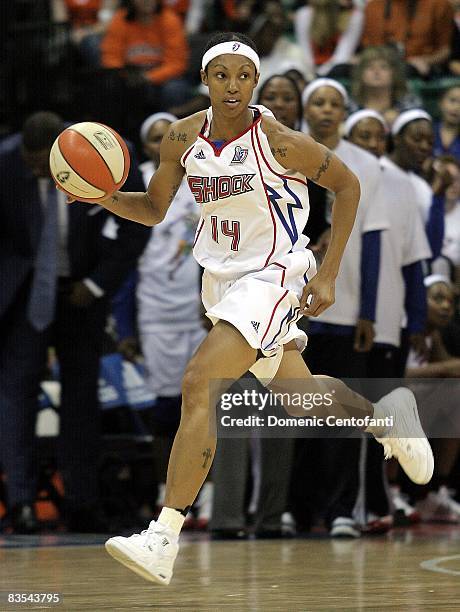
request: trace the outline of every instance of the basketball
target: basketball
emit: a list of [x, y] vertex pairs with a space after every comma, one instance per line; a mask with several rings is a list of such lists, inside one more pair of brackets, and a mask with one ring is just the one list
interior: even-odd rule
[[129, 152], [125, 143], [119, 134], [111, 128], [100, 123], [92, 122], [81, 122], [68, 127], [59, 134], [52, 146], [50, 153], [50, 170], [56, 185], [70, 196], [78, 200], [88, 202], [96, 202], [109, 196], [122, 187], [128, 175], [130, 164]]

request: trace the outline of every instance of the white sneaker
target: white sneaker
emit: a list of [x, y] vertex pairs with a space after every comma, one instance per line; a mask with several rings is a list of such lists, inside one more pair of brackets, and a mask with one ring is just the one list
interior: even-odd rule
[[449, 489], [445, 486], [440, 486], [438, 493], [441, 498], [445, 500], [451, 511], [455, 514], [460, 517], [460, 504], [451, 496], [456, 492]]
[[355, 538], [359, 538], [361, 535], [360, 529], [352, 518], [348, 517], [338, 517], [333, 520], [330, 531], [330, 537]]
[[415, 523], [420, 522], [421, 517], [418, 511], [408, 503], [407, 498], [400, 490], [399, 486], [390, 486], [390, 500], [394, 510], [396, 523], [400, 524], [405, 523]]
[[115, 559], [143, 578], [164, 585], [168, 585], [172, 577], [174, 564], [179, 548], [177, 535], [160, 523], [151, 521], [148, 529], [128, 537], [118, 536], [110, 538], [105, 544], [106, 551]]
[[382, 444], [384, 448], [385, 459], [396, 458], [407, 475], [412, 481], [418, 484], [425, 484], [429, 482], [433, 474], [434, 466], [434, 460], [431, 448], [420, 423], [414, 394], [409, 389], [401, 387], [384, 396], [376, 405], [380, 414], [393, 417], [393, 425], [382, 438], [375, 439]]
[[441, 486], [438, 491], [431, 491], [424, 500], [417, 502], [417, 508], [420, 513], [422, 520], [428, 522], [444, 522], [456, 524], [460, 522], [460, 505], [451, 496], [449, 491], [446, 486]]
[[289, 535], [296, 535], [296, 522], [293, 516], [290, 512], [284, 512], [281, 517], [281, 530], [283, 534]]

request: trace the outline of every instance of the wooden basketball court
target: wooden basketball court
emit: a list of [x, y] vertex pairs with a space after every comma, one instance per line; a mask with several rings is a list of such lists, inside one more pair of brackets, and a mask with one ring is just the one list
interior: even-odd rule
[[[323, 537], [305, 539], [231, 542], [211, 541], [208, 536], [185, 536], [172, 583], [168, 588], [148, 583], [118, 564], [105, 553], [100, 537], [75, 536], [5, 537], [0, 539], [0, 590], [2, 594], [0, 610], [37, 610], [41, 609], [111, 611], [119, 610], [200, 611], [204, 610], [255, 611], [402, 610], [406, 611], [433, 610], [460, 610], [460, 527], [436, 527], [432, 526], [394, 532], [382, 538], [364, 538], [360, 540], [333, 540]], [[40, 604], [7, 604], [6, 594], [11, 592], [62, 593], [63, 600], [60, 605]]]

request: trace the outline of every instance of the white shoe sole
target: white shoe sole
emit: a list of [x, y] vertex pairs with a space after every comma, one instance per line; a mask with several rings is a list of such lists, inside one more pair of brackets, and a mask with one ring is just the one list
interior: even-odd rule
[[161, 575], [154, 573], [136, 560], [132, 558], [130, 549], [126, 547], [121, 543], [113, 539], [109, 539], [105, 544], [106, 551], [116, 560], [138, 575], [146, 580], [165, 586], [169, 585], [171, 578], [166, 578]]
[[336, 527], [332, 528], [329, 535], [333, 538], [352, 539], [357, 539], [361, 537], [361, 533], [356, 529], [348, 527]]
[[[409, 477], [414, 483], [422, 485], [428, 483], [432, 477], [434, 469], [434, 459], [431, 447], [427, 439], [422, 427], [419, 416], [415, 397], [412, 391], [406, 388], [399, 388], [391, 393], [399, 392], [400, 396], [402, 391], [406, 392], [407, 400], [404, 407], [410, 411], [415, 422], [414, 433], [417, 437], [411, 437], [414, 445], [422, 444], [423, 448], [420, 452], [426, 459], [425, 469], [413, 476], [407, 472], [405, 466], [401, 463], [397, 448], [393, 451], [393, 456], [398, 459], [401, 466]], [[397, 439], [395, 438], [375, 438], [380, 442], [384, 444], [388, 440]]]

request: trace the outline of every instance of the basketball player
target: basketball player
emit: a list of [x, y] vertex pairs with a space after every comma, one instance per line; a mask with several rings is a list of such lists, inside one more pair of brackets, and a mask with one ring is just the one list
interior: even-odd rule
[[[136, 312], [140, 343], [144, 359], [149, 387], [156, 397], [152, 423], [155, 439], [153, 447], [158, 493], [156, 504], [161, 509], [164, 499], [168, 459], [181, 414], [181, 382], [186, 365], [206, 335], [201, 316], [200, 269], [192, 254], [193, 241], [200, 215], [200, 210], [184, 178], [163, 222], [152, 229], [149, 241], [139, 261], [137, 286], [124, 294], [120, 308], [112, 309], [118, 328], [125, 332], [124, 344], [129, 348], [135, 343]], [[171, 114], [162, 112], [153, 114], [146, 118], [140, 127], [140, 138], [148, 159], [140, 167], [146, 189], [159, 164], [161, 140], [177, 117]], [[212, 483], [206, 482], [195, 504], [198, 511], [197, 525], [205, 527], [211, 514], [212, 498]], [[187, 519], [189, 524], [196, 522], [191, 513]]]
[[[355, 218], [360, 192], [359, 180], [334, 154], [305, 135], [289, 129], [249, 104], [259, 79], [259, 58], [251, 40], [241, 34], [227, 33], [211, 37], [202, 60], [201, 79], [209, 89], [211, 108], [172, 124], [161, 145], [160, 164], [145, 193], [116, 193], [101, 204], [120, 216], [151, 226], [162, 221], [185, 173], [202, 213], [195, 240], [194, 255], [205, 269], [202, 295], [208, 318], [215, 324], [187, 366], [182, 385], [182, 415], [169, 462], [165, 506], [160, 515], [143, 533], [109, 539], [105, 546], [112, 556], [142, 577], [161, 584], [169, 584], [178, 550], [178, 537], [186, 514], [209, 470], [216, 446], [215, 426], [210, 426], [218, 397], [210, 397], [210, 380], [236, 380], [249, 369], [264, 380], [305, 379], [315, 383], [301, 356], [307, 338], [295, 323], [300, 315], [317, 316], [334, 302], [334, 286], [341, 258]], [[359, 397], [339, 381], [334, 381], [341, 402], [363, 416], [394, 416], [393, 428], [376, 432], [388, 455], [396, 455], [409, 476], [417, 482], [428, 482], [434, 469], [431, 450], [419, 422], [413, 397], [408, 390], [397, 390], [374, 405]], [[337, 194], [333, 210], [331, 241], [320, 270], [316, 273], [314, 258], [300, 235], [308, 216], [307, 176]]]

